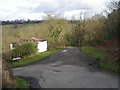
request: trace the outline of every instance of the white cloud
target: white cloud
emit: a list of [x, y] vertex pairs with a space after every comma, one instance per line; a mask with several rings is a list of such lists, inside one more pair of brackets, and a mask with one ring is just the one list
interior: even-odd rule
[[78, 17], [79, 13], [83, 10], [87, 12], [96, 13], [98, 13], [102, 11], [105, 7], [105, 2], [110, 0], [28, 0], [30, 1], [26, 0], [1, 0], [0, 7], [0, 20], [15, 19], [43, 19], [41, 18], [45, 15], [44, 12], [52, 12], [60, 14], [63, 14], [61, 15], [68, 19], [74, 15], [74, 16]]
[[72, 19], [74, 16], [74, 19], [79, 19], [80, 18], [80, 14], [86, 12], [86, 10], [73, 10], [69, 11], [65, 11], [63, 15], [64, 15], [64, 17], [68, 19]]
[[33, 13], [29, 14], [29, 13], [24, 12], [22, 13], [17, 14], [16, 18], [31, 19], [32, 20], [40, 20], [44, 18], [45, 15], [46, 17], [46, 14], [44, 13]]

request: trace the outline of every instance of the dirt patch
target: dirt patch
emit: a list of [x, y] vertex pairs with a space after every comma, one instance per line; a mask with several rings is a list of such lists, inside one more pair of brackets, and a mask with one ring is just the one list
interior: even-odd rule
[[110, 54], [110, 55], [107, 60], [112, 61], [120, 61], [119, 52], [120, 54], [119, 47], [119, 42], [120, 40], [117, 40], [113, 39], [111, 40], [106, 40], [101, 43], [98, 45], [99, 44], [94, 45], [94, 47], [106, 52]]

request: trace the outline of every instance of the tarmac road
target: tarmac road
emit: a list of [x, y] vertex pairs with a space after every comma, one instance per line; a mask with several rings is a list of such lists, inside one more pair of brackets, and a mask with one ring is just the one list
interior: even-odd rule
[[48, 57], [43, 60], [32, 64], [26, 65], [16, 68], [13, 69], [13, 72], [15, 76], [19, 76], [22, 77], [30, 83], [31, 83], [31, 88], [118, 88], [118, 76], [112, 73], [107, 72], [100, 69], [96, 67], [94, 60], [88, 57], [82, 53], [80, 52], [79, 48], [73, 47], [72, 48], [68, 48], [54, 54]]

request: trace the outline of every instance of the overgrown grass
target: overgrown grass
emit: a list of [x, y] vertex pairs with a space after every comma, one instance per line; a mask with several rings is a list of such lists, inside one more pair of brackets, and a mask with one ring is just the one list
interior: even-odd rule
[[99, 59], [99, 61], [100, 59], [99, 64], [102, 69], [114, 72], [118, 72], [119, 67], [117, 63], [108, 61], [105, 61], [106, 59], [109, 55], [108, 53], [104, 52], [93, 47], [87, 46], [83, 47], [81, 49], [83, 53], [88, 54], [88, 56], [89, 56], [95, 59]]
[[26, 82], [26, 81], [21, 78], [17, 77], [14, 77], [15, 81], [16, 79], [16, 85], [12, 88], [29, 88], [27, 83]]
[[12, 68], [17, 67], [23, 65], [28, 64], [41, 60], [42, 58], [46, 58], [45, 57], [50, 55], [58, 51], [64, 49], [62, 48], [58, 48], [48, 51], [40, 53], [38, 53], [30, 57], [27, 57], [21, 60], [12, 62], [10, 64]]

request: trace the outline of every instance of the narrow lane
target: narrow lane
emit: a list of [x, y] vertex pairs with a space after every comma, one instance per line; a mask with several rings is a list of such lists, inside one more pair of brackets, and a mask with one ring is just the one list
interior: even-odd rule
[[89, 64], [93, 62], [93, 59], [88, 58], [88, 57], [80, 52], [78, 48], [72, 47], [74, 48], [68, 48], [59, 52], [56, 53], [50, 56], [39, 62], [38, 62], [28, 65], [16, 68], [13, 69], [14, 75], [17, 76], [26, 77], [30, 77], [35, 78], [36, 81], [37, 79], [38, 84], [34, 84], [34, 88], [39, 88], [39, 84], [41, 88], [118, 88], [118, 77], [115, 75], [111, 73], [106, 72], [97, 68], [94, 66], [90, 66]]

